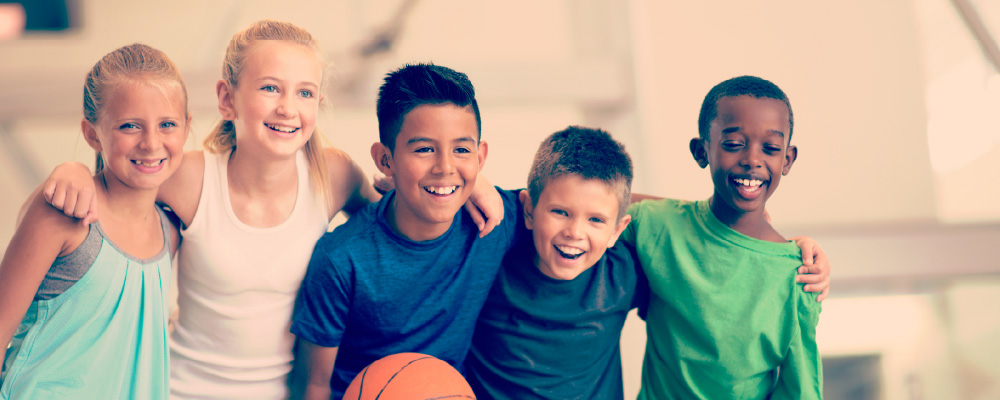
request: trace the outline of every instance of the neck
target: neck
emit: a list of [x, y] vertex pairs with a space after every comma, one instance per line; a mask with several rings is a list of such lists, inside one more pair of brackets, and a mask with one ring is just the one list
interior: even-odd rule
[[252, 196], [268, 196], [278, 193], [283, 193], [290, 188], [297, 188], [297, 172], [295, 155], [287, 159], [275, 160], [258, 159], [236, 149], [231, 152], [227, 172], [230, 190], [234, 189]]
[[413, 241], [426, 241], [435, 239], [443, 235], [449, 229], [452, 222], [444, 223], [430, 223], [418, 220], [420, 219], [407, 210], [401, 210], [405, 205], [398, 201], [398, 197], [394, 196], [390, 204], [386, 207], [385, 216], [387, 222], [392, 229], [399, 234]]
[[756, 239], [772, 241], [783, 241], [767, 220], [762, 209], [748, 212], [731, 207], [723, 201], [716, 201], [714, 194], [709, 200], [710, 208], [714, 216], [724, 224], [732, 229], [745, 235]]
[[98, 191], [102, 193], [103, 201], [101, 212], [120, 218], [124, 218], [137, 221], [156, 214], [155, 205], [157, 189], [138, 189], [127, 186], [113, 175], [108, 176], [106, 171], [102, 171], [93, 178]]

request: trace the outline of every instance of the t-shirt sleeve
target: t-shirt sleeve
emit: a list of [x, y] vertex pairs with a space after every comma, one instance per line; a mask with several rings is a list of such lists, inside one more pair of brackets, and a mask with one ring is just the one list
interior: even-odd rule
[[[299, 292], [293, 317], [291, 332], [300, 338], [323, 347], [339, 347], [346, 324], [351, 300], [352, 287], [347, 260], [335, 260], [326, 252], [322, 238], [315, 248]], [[337, 261], [344, 265], [336, 265]]]
[[631, 222], [626, 227], [618, 239], [632, 246], [636, 246], [637, 229], [639, 225], [640, 212], [641, 208], [639, 203], [632, 203], [628, 209], [628, 213], [631, 217]]
[[[777, 383], [770, 399], [822, 399], [822, 365], [816, 341], [816, 330], [822, 305], [814, 300], [816, 294], [802, 292], [797, 296], [798, 322], [790, 346], [782, 363], [779, 368]], [[801, 291], [801, 286], [793, 289]]]
[[503, 201], [504, 207], [504, 217], [499, 227], [503, 227], [503, 234], [507, 236], [508, 240], [507, 245], [507, 251], [510, 251], [521, 238], [522, 230], [517, 228], [523, 225], [523, 206], [519, 199], [519, 194], [523, 189], [505, 190], [499, 187], [496, 187]]

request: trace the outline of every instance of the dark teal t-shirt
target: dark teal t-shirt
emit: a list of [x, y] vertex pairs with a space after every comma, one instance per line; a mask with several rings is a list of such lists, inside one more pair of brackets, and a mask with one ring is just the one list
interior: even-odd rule
[[620, 336], [628, 311], [646, 303], [648, 286], [637, 264], [633, 249], [621, 242], [608, 250], [597, 263], [572, 280], [556, 280], [541, 273], [534, 264], [535, 250], [530, 232], [519, 222], [518, 244], [506, 257], [478, 320], [471, 350], [466, 360], [466, 376], [478, 399], [623, 399], [623, 391], [620, 350]]

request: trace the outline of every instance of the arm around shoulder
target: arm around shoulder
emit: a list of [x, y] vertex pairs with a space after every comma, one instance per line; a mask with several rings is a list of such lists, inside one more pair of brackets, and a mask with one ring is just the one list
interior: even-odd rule
[[157, 196], [157, 201], [167, 205], [177, 216], [185, 226], [190, 225], [197, 210], [204, 180], [205, 158], [204, 151], [198, 150], [196, 151], [188, 151], [184, 153], [183, 161], [176, 171], [166, 181], [160, 185]]
[[342, 210], [350, 215], [371, 203], [379, 200], [381, 196], [369, 182], [360, 166], [354, 162], [348, 154], [336, 148], [325, 148], [325, 155], [329, 173], [330, 192], [335, 201], [329, 202], [331, 207], [329, 214], [330, 219], [338, 212]]

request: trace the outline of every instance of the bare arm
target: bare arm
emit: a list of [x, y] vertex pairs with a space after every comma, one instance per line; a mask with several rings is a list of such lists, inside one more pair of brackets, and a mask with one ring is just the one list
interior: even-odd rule
[[[56, 209], [61, 211], [67, 216], [80, 219], [81, 225], [86, 226], [97, 220], [97, 213], [96, 190], [93, 177], [89, 168], [81, 163], [77, 162], [68, 162], [58, 165], [40, 187], [46, 201]], [[31, 196], [22, 208], [18, 220], [23, 216], [34, 196]]]
[[343, 151], [333, 148], [327, 148], [325, 153], [330, 175], [331, 193], [335, 199], [341, 198], [344, 200], [331, 202], [329, 216], [331, 220], [337, 212], [343, 211], [349, 215], [354, 213], [371, 203], [379, 200], [381, 196], [369, 182], [360, 167]]
[[[26, 223], [20, 224], [10, 242], [0, 266], [0, 343], [6, 348], [31, 303], [40, 284], [56, 257], [67, 254], [77, 247], [85, 238], [87, 229], [48, 205], [42, 195], [36, 192], [28, 202], [23, 218]], [[1, 363], [5, 356], [0, 356]]]
[[334, 363], [337, 355], [338, 347], [323, 347], [299, 338], [296, 359], [296, 368], [300, 370], [296, 375], [293, 385], [293, 392], [302, 394], [301, 398], [305, 400], [330, 400], [331, 392], [330, 382], [332, 376]]

